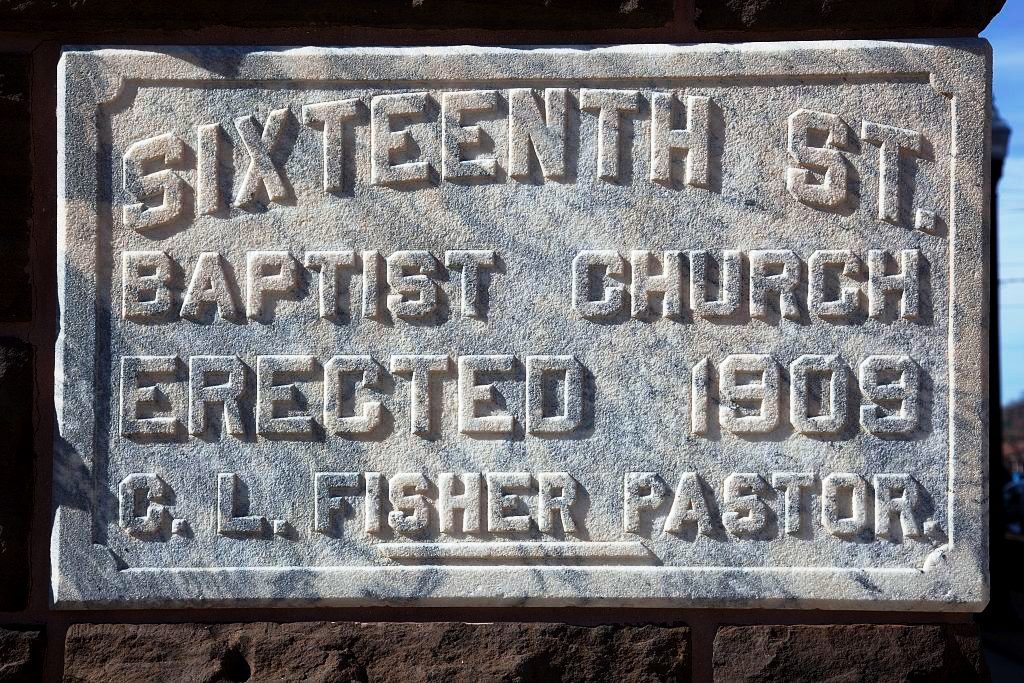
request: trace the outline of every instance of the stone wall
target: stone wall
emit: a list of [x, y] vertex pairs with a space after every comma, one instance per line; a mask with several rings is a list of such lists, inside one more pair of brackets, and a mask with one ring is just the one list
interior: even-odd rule
[[0, 208], [5, 236], [0, 251], [0, 430], [5, 442], [0, 463], [0, 680], [242, 681], [247, 680], [373, 681], [484, 680], [509, 681], [819, 681], [966, 681], [985, 677], [977, 637], [969, 615], [866, 612], [498, 608], [242, 609], [59, 612], [49, 608], [49, 542], [54, 421], [53, 362], [56, 312], [56, 65], [61, 45], [227, 43], [273, 45], [532, 44], [976, 36], [1001, 7], [999, 0], [887, 1], [763, 0], [528, 0], [506, 4], [489, 0], [407, 0], [287, 3], [260, 0], [216, 2], [26, 1], [0, 3]]

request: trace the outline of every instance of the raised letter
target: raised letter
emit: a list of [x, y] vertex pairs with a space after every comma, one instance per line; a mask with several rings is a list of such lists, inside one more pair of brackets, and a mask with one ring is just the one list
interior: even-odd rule
[[772, 487], [783, 494], [783, 530], [786, 535], [800, 535], [804, 514], [810, 509], [806, 504], [806, 491], [815, 485], [816, 477], [813, 473], [776, 472], [772, 474]]
[[221, 162], [222, 148], [224, 136], [220, 124], [206, 124], [198, 127], [197, 132], [198, 142], [197, 165], [197, 213], [205, 215], [214, 215], [221, 211], [223, 207], [221, 188]]
[[831, 293], [828, 280], [828, 266], [842, 266], [841, 275], [850, 278], [860, 274], [862, 265], [860, 261], [851, 250], [821, 250], [813, 252], [809, 260], [809, 312], [823, 318], [842, 318], [850, 316], [858, 310], [860, 298], [860, 291], [858, 287], [836, 287], [838, 298], [826, 299]]
[[551, 533], [554, 529], [553, 516], [557, 513], [565, 533], [574, 533], [577, 529], [572, 509], [577, 499], [578, 482], [569, 474], [564, 472], [543, 472], [538, 475], [538, 528], [543, 533]]
[[710, 140], [709, 119], [710, 97], [686, 96], [686, 130], [673, 128], [676, 100], [675, 93], [654, 93], [652, 98], [651, 125], [651, 180], [668, 185], [672, 183], [672, 154], [676, 151], [686, 151], [684, 183], [696, 187], [707, 187], [709, 183], [709, 172]]
[[122, 314], [125, 319], [141, 322], [156, 322], [166, 319], [171, 309], [171, 291], [169, 286], [172, 279], [172, 261], [164, 251], [124, 251], [122, 258]]
[[736, 312], [741, 304], [741, 276], [742, 254], [737, 250], [723, 250], [718, 281], [720, 297], [716, 300], [708, 300], [708, 285], [711, 281], [708, 265], [709, 252], [701, 250], [689, 251], [690, 271], [690, 305], [695, 314], [705, 318], [726, 317]]
[[874, 355], [866, 358], [859, 367], [861, 393], [873, 405], [862, 405], [860, 409], [861, 424], [871, 434], [886, 436], [910, 436], [917, 430], [919, 425], [919, 407], [920, 371], [916, 363], [907, 355]]
[[858, 536], [865, 530], [867, 522], [866, 508], [867, 504], [867, 485], [863, 478], [856, 474], [848, 473], [834, 473], [827, 476], [822, 483], [822, 524], [829, 533], [841, 538], [850, 538]]
[[[791, 421], [796, 431], [811, 435], [838, 435], [846, 426], [848, 418], [847, 384], [847, 369], [838, 355], [801, 355], [791, 364], [790, 371], [791, 397]], [[812, 411], [812, 399], [821, 387], [820, 378], [828, 375], [828, 388], [827, 401], [823, 391], [817, 398], [821, 411]]]
[[[413, 536], [423, 533], [429, 525], [431, 508], [425, 495], [428, 491], [430, 483], [422, 473], [397, 473], [389, 479], [389, 497], [393, 510], [388, 513], [388, 522], [390, 527], [397, 532], [404, 535]], [[408, 495], [410, 490], [414, 491], [412, 495]]]
[[[441, 531], [448, 534], [456, 533], [458, 528], [455, 523], [456, 511], [461, 511], [462, 516], [461, 532], [466, 533], [479, 533], [481, 529], [480, 522], [481, 498], [481, 475], [477, 473], [465, 473], [461, 474], [441, 473], [438, 478], [439, 506]], [[455, 494], [455, 480], [458, 481], [462, 490], [462, 494]]]
[[497, 403], [498, 395], [494, 383], [477, 384], [478, 374], [499, 375], [511, 375], [515, 367], [515, 358], [510, 355], [459, 356], [458, 363], [459, 432], [465, 434], [513, 434], [515, 418], [508, 414], [499, 414], [477, 415], [478, 404], [487, 403], [493, 406]]
[[683, 472], [680, 477], [669, 513], [665, 521], [664, 530], [670, 533], [679, 534], [683, 532], [684, 525], [695, 524], [698, 533], [709, 535], [713, 533], [714, 528], [704, 492], [700, 479], [695, 472]]
[[[796, 296], [796, 290], [800, 282], [802, 264], [798, 256], [792, 250], [755, 250], [750, 252], [750, 313], [753, 318], [768, 318], [770, 309], [769, 292], [779, 292], [779, 312], [785, 318], [792, 320], [800, 320], [800, 311]], [[769, 274], [769, 267], [782, 266], [778, 273]]]
[[265, 188], [269, 201], [281, 202], [289, 197], [287, 182], [272, 157], [284, 136], [286, 125], [290, 114], [288, 108], [274, 109], [269, 113], [265, 124], [261, 130], [256, 118], [252, 115], [236, 118], [234, 124], [249, 155], [249, 164], [233, 201], [234, 207], [243, 207], [257, 200], [261, 188]]
[[[722, 362], [719, 372], [719, 387], [720, 399], [719, 418], [722, 425], [735, 433], [757, 434], [772, 432], [779, 425], [779, 396], [780, 374], [778, 366], [772, 356], [765, 354], [731, 354]], [[740, 375], [759, 375], [759, 381], [740, 384], [736, 381]], [[751, 415], [751, 403], [759, 405]]]
[[[208, 430], [208, 406], [220, 406], [223, 414], [223, 429], [232, 436], [241, 437], [245, 436], [245, 428], [240, 409], [240, 399], [245, 389], [245, 371], [241, 361], [237, 356], [190, 356], [189, 361], [189, 433], [194, 436], [203, 436]], [[215, 384], [206, 384], [211, 375], [224, 380]]]
[[545, 88], [544, 112], [532, 89], [524, 88], [515, 88], [508, 91], [509, 114], [509, 174], [512, 178], [525, 179], [530, 176], [530, 152], [531, 144], [545, 178], [558, 180], [566, 177], [566, 141], [568, 125], [567, 106], [568, 90], [564, 88]]
[[491, 472], [486, 474], [487, 491], [488, 531], [499, 534], [522, 533], [530, 530], [530, 515], [506, 515], [506, 512], [514, 511], [528, 505], [524, 499], [525, 493], [517, 494], [509, 492], [514, 490], [530, 489], [532, 478], [528, 472]]
[[631, 254], [632, 275], [631, 290], [631, 315], [635, 318], [647, 318], [654, 312], [650, 299], [652, 293], [660, 294], [662, 299], [662, 318], [679, 318], [682, 308], [681, 251], [664, 251], [660, 275], [652, 275], [652, 263], [655, 259], [655, 252], [644, 250], [633, 250]]
[[[154, 380], [159, 377], [169, 378], [173, 381], [176, 377], [178, 365], [178, 356], [124, 356], [121, 363], [120, 432], [122, 436], [166, 438], [176, 436], [181, 425], [176, 410], [171, 406], [172, 415], [141, 417], [139, 408], [147, 408], [149, 413], [155, 410], [167, 410], [164, 405], [169, 403], [169, 399]], [[143, 386], [139, 381], [146, 377], [147, 384]]]
[[323, 128], [323, 188], [325, 192], [338, 192], [344, 190], [346, 182], [344, 175], [345, 159], [344, 139], [346, 126], [358, 116], [363, 106], [359, 99], [346, 99], [302, 106], [302, 123]]
[[653, 472], [627, 472], [624, 478], [623, 511], [624, 531], [637, 534], [641, 533], [641, 515], [644, 510], [654, 511], [662, 504], [669, 490], [659, 475]]
[[625, 272], [625, 261], [615, 250], [586, 250], [578, 253], [572, 263], [572, 293], [573, 309], [583, 318], [602, 318], [614, 316], [623, 310], [625, 295], [625, 287], [621, 284], [603, 287], [603, 298], [595, 300], [591, 298], [592, 290], [591, 283], [592, 271], [598, 268], [604, 268], [606, 277], [622, 277]]
[[246, 258], [247, 280], [247, 289], [246, 302], [248, 317], [253, 320], [264, 320], [270, 317], [265, 305], [267, 294], [284, 295], [294, 294], [299, 288], [298, 264], [288, 251], [255, 251], [248, 252]]
[[[397, 251], [387, 257], [387, 282], [395, 294], [389, 294], [387, 298], [387, 306], [395, 316], [410, 319], [422, 319], [435, 312], [438, 300], [438, 283], [431, 278], [439, 273], [436, 259], [428, 251]], [[406, 295], [417, 295], [416, 299], [409, 299]], [[408, 269], [415, 272], [407, 274]]]
[[433, 394], [432, 378], [437, 375], [447, 373], [450, 368], [450, 360], [449, 356], [417, 355], [396, 355], [391, 357], [390, 372], [397, 374], [411, 374], [410, 403], [410, 433], [427, 438], [433, 433], [434, 426], [432, 393]]
[[489, 138], [479, 125], [462, 126], [462, 113], [482, 114], [497, 111], [498, 93], [492, 90], [446, 92], [442, 94], [442, 178], [448, 180], [456, 178], [495, 179], [498, 168], [497, 158], [491, 157], [478, 157], [464, 160], [463, 152], [466, 147], [479, 150]]
[[314, 419], [309, 415], [291, 415], [277, 416], [279, 407], [287, 411], [295, 408], [298, 401], [299, 392], [295, 383], [291, 382], [280, 384], [275, 383], [278, 375], [307, 375], [315, 369], [316, 361], [312, 355], [265, 355], [257, 357], [256, 431], [258, 435], [308, 439], [314, 436]]
[[390, 186], [429, 181], [431, 167], [427, 161], [409, 161], [404, 163], [392, 164], [392, 158], [398, 156], [411, 156], [419, 148], [407, 128], [396, 131], [391, 129], [392, 117], [415, 117], [422, 120], [427, 113], [428, 93], [408, 93], [394, 95], [374, 96], [371, 101], [371, 182], [376, 185]]
[[347, 304], [339, 299], [339, 291], [348, 291], [339, 286], [339, 278], [342, 271], [353, 267], [355, 263], [355, 251], [311, 251], [306, 254], [305, 259], [306, 267], [319, 271], [319, 309], [320, 317], [326, 319], [337, 319], [344, 311]]
[[[572, 434], [580, 425], [582, 418], [582, 368], [574, 356], [527, 356], [526, 361], [527, 403], [526, 432], [534, 435], [555, 436]], [[553, 376], [561, 376], [562, 385], [561, 397], [547, 393], [548, 381]]]
[[[384, 414], [384, 407], [380, 401], [368, 401], [362, 404], [361, 414], [355, 414], [355, 394], [351, 397], [343, 395], [348, 384], [341, 378], [351, 375], [359, 375], [359, 380], [355, 383], [354, 392], [364, 388], [381, 389], [383, 384], [383, 371], [379, 364], [367, 355], [336, 355], [330, 359], [324, 368], [324, 424], [329, 433], [344, 436], [363, 436], [371, 434], [381, 425]], [[351, 400], [353, 407], [353, 415], [342, 415], [343, 408]]]
[[364, 530], [369, 534], [380, 534], [382, 530], [381, 517], [383, 507], [382, 494], [382, 475], [378, 472], [364, 472], [365, 487], [364, 508]]
[[587, 89], [580, 90], [580, 101], [582, 110], [599, 112], [598, 125], [598, 174], [601, 179], [616, 183], [620, 181], [622, 148], [622, 118], [624, 114], [636, 114], [640, 108], [640, 98], [638, 90]]
[[462, 316], [480, 319], [487, 317], [484, 302], [485, 292], [482, 280], [482, 271], [492, 269], [496, 266], [497, 259], [495, 250], [454, 250], [445, 252], [445, 264], [448, 269], [461, 269]]
[[708, 430], [708, 409], [710, 393], [711, 375], [711, 362], [705, 357], [696, 363], [691, 370], [691, 433], [695, 435], [705, 435]]
[[[169, 133], [133, 143], [126, 151], [123, 160], [123, 185], [126, 192], [139, 202], [125, 205], [121, 214], [126, 227], [141, 231], [171, 223], [185, 213], [185, 196], [189, 186], [174, 170], [167, 168], [147, 174], [143, 170], [148, 163], [161, 158], [165, 166], [179, 165], [184, 161], [186, 146], [176, 135]], [[156, 195], [161, 195], [161, 205], [149, 207], [143, 201]]]
[[363, 318], [375, 320], [380, 320], [383, 315], [380, 274], [382, 258], [378, 250], [363, 250], [361, 256], [363, 269], [362, 274], [361, 306]]
[[916, 320], [919, 316], [920, 302], [919, 286], [920, 250], [914, 249], [900, 250], [901, 273], [886, 275], [888, 252], [881, 250], [869, 250], [868, 267], [869, 278], [868, 282], [869, 316], [874, 319], [884, 316], [886, 305], [886, 297], [889, 292], [900, 292], [900, 316], [906, 319]]
[[313, 530], [326, 535], [337, 535], [336, 519], [342, 516], [345, 510], [345, 504], [344, 497], [336, 494], [344, 492], [348, 495], [358, 495], [360, 488], [359, 473], [353, 472], [334, 473], [330, 472], [317, 472], [314, 476], [315, 505]]
[[918, 502], [918, 484], [910, 474], [880, 474], [873, 477], [873, 485], [875, 496], [875, 533], [878, 538], [898, 540], [891, 530], [893, 516], [898, 516], [903, 538], [919, 538], [923, 531], [915, 513]]
[[237, 489], [242, 482], [235, 473], [218, 473], [217, 515], [217, 530], [220, 535], [255, 538], [264, 536], [268, 523], [266, 517], [257, 515], [245, 516], [236, 516], [239, 506], [236, 497]]
[[899, 224], [900, 192], [901, 184], [900, 161], [902, 153], [920, 155], [922, 148], [922, 135], [916, 131], [874, 123], [866, 120], [862, 122], [861, 137], [866, 141], [879, 146], [879, 174], [878, 219], [895, 224]]
[[169, 488], [156, 473], [133, 473], [125, 477], [118, 486], [119, 500], [119, 525], [131, 535], [144, 538], [156, 535], [162, 532], [165, 526], [172, 518], [170, 508], [158, 501], [165, 501]]
[[198, 322], [202, 321], [208, 306], [215, 305], [221, 318], [234, 321], [241, 319], [241, 309], [234, 286], [229, 280], [224, 267], [224, 261], [220, 254], [215, 252], [202, 252], [199, 256], [181, 306], [181, 316]]
[[723, 524], [729, 532], [737, 536], [755, 535], [764, 531], [768, 521], [769, 508], [759, 495], [764, 492], [766, 484], [760, 475], [753, 473], [733, 473], [726, 477], [724, 484], [724, 502], [726, 510], [723, 514]]
[[[834, 209], [844, 205], [848, 198], [848, 174], [847, 161], [839, 149], [847, 149], [850, 143], [848, 127], [839, 116], [800, 108], [788, 118], [788, 150], [790, 158], [798, 164], [787, 169], [787, 189], [794, 198], [808, 205]], [[826, 135], [820, 146], [811, 146], [809, 133], [813, 130]], [[823, 174], [823, 178], [816, 178], [814, 174]]]

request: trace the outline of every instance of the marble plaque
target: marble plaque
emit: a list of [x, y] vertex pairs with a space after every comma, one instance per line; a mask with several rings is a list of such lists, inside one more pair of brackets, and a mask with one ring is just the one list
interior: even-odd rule
[[979, 610], [987, 600], [987, 314], [989, 59], [984, 41], [828, 43], [544, 48], [288, 49], [188, 48], [67, 50], [58, 71], [60, 336], [57, 345], [53, 597], [57, 607], [265, 605], [604, 605]]

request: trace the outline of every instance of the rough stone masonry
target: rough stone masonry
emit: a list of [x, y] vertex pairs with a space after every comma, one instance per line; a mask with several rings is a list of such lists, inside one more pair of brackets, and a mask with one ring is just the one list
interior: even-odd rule
[[52, 593], [57, 607], [350, 604], [740, 606], [979, 610], [987, 596], [985, 383], [989, 69], [984, 42], [961, 40], [588, 48], [247, 49], [70, 50], [59, 72], [60, 330], [56, 381], [59, 435]]

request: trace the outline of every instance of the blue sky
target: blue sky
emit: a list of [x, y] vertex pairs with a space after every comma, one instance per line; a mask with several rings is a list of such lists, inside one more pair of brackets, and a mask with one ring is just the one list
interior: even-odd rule
[[982, 34], [993, 45], [994, 71], [993, 95], [1000, 114], [1012, 128], [1009, 152], [999, 189], [998, 224], [999, 260], [997, 266], [1000, 279], [1021, 278], [1021, 282], [1005, 282], [1000, 285], [1000, 304], [1001, 398], [1004, 403], [1024, 398], [1024, 0], [1008, 0], [1003, 9]]

